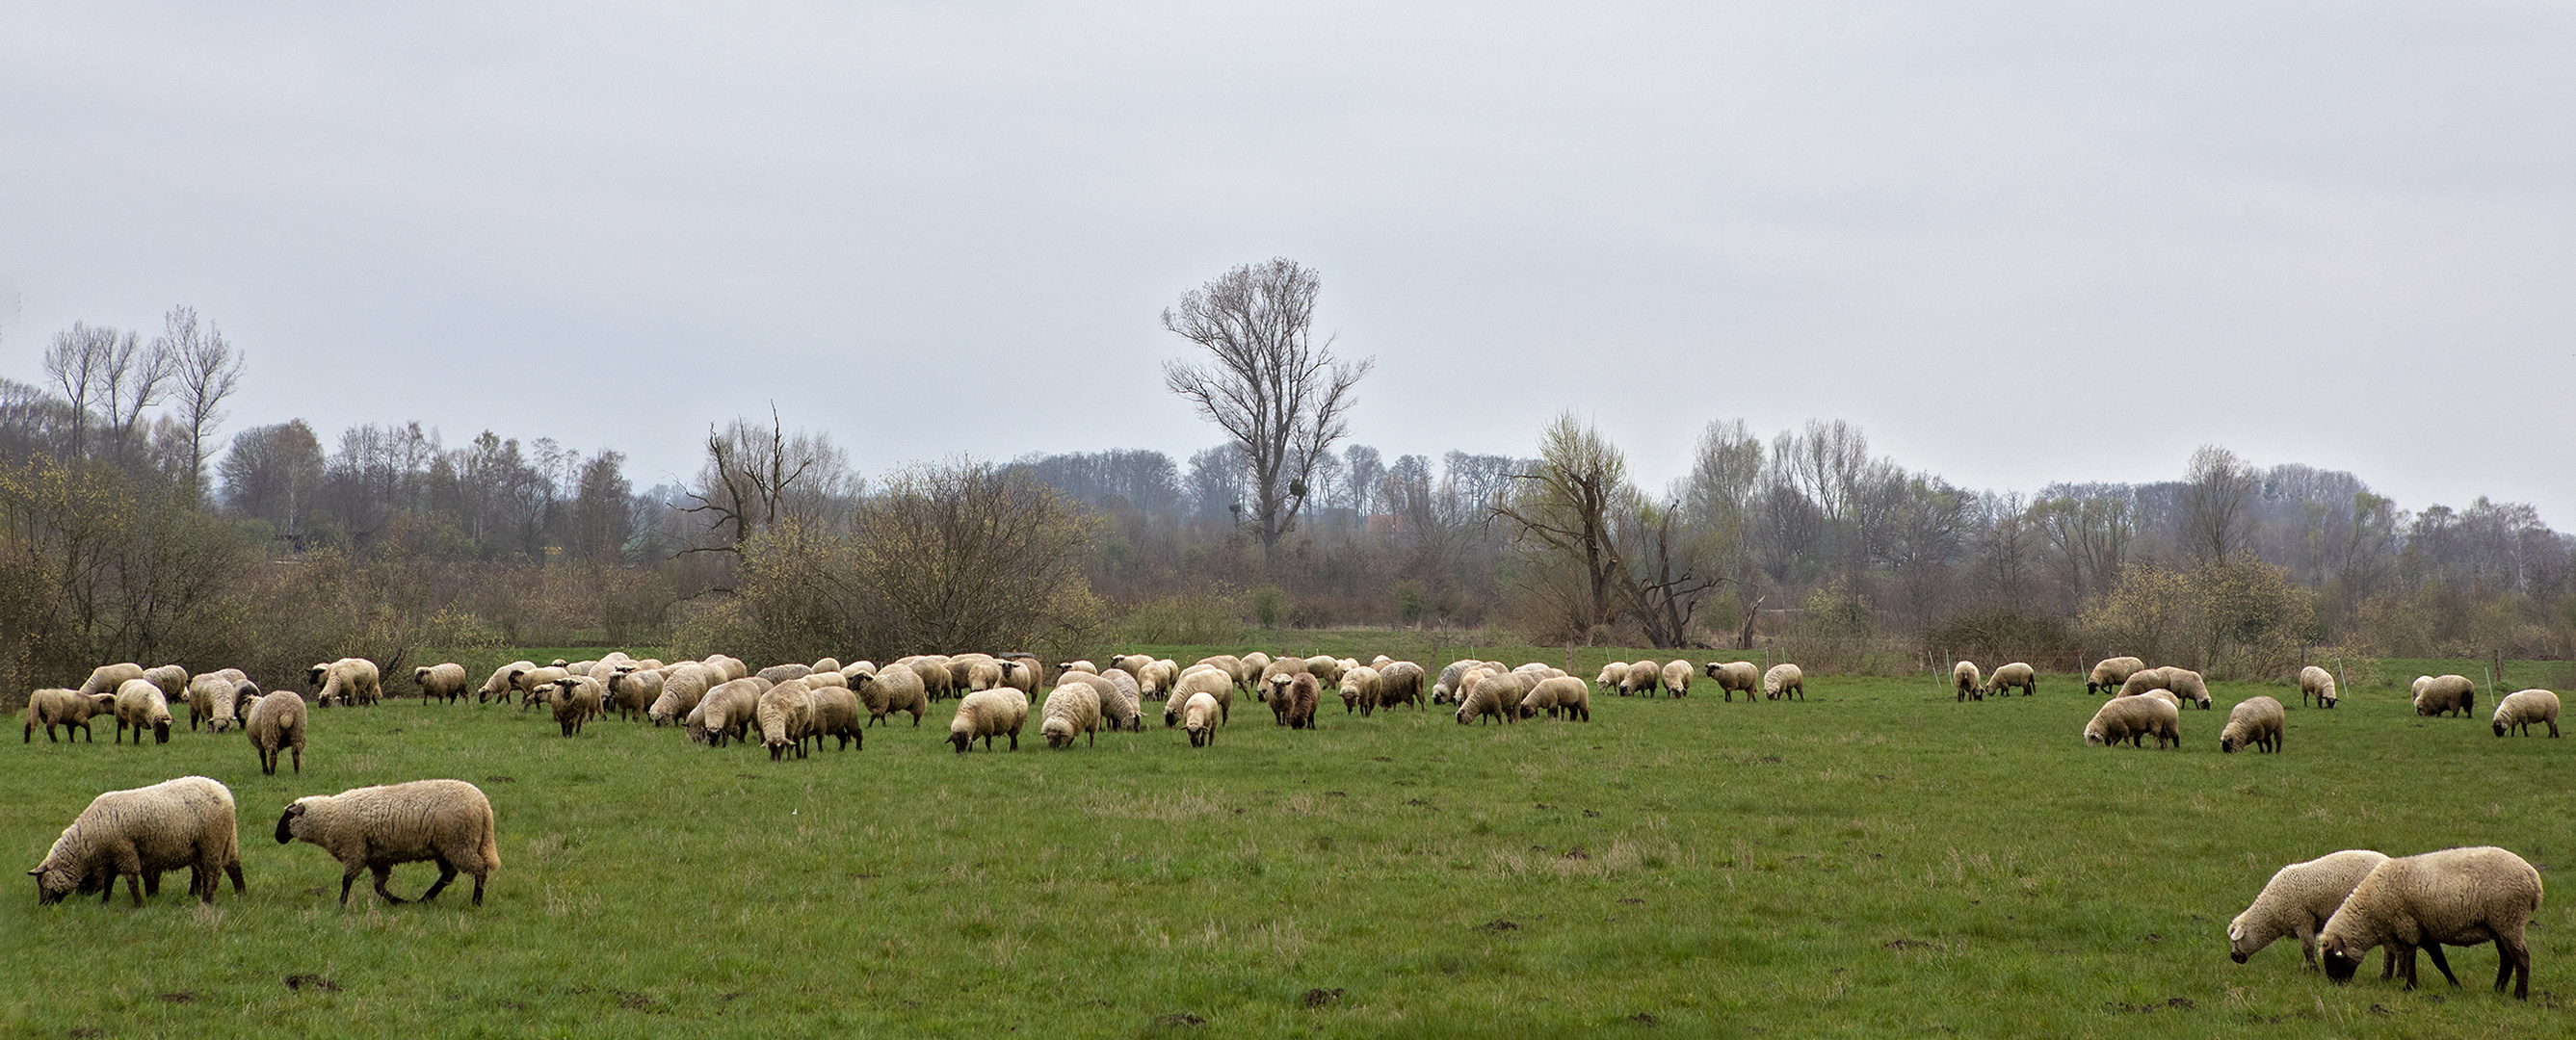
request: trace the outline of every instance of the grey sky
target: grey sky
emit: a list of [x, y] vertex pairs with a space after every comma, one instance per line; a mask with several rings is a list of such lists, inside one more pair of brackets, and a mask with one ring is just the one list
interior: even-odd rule
[[1185, 345], [1155, 320], [1184, 291], [1235, 264], [1289, 255], [1323, 272], [1322, 327], [1348, 356], [1376, 355], [1353, 434], [1389, 453], [1524, 452], [1561, 408], [1595, 417], [1651, 488], [1681, 473], [1706, 420], [1742, 416], [1767, 434], [1817, 416], [1858, 422], [1879, 453], [1972, 487], [2031, 490], [2053, 480], [2169, 480], [2204, 441], [2253, 459], [2353, 470], [2410, 509], [2493, 495], [2576, 527], [2576, 428], [2561, 417], [2576, 367], [2576, 16], [2567, 4], [2197, 4], [1170, 5], [442, 6], [433, 14], [341, 5], [0, 5], [0, 374], [35, 380], [43, 341], [75, 320], [157, 330], [163, 308], [193, 304], [252, 358], [231, 428], [304, 416], [328, 439], [353, 422], [422, 419], [458, 445], [480, 430], [629, 452], [639, 485], [690, 474], [708, 424], [777, 407], [789, 425], [829, 428], [869, 474], [908, 460], [1130, 447], [1185, 453], [1218, 440], [1158, 380]]

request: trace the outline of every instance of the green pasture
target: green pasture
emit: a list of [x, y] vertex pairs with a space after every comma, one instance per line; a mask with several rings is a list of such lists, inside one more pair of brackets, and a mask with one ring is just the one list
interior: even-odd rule
[[[1956, 704], [1939, 678], [1847, 679], [1821, 675], [1804, 703], [1721, 701], [1704, 678], [1690, 700], [1595, 698], [1593, 722], [1460, 726], [1440, 711], [1345, 715], [1335, 700], [1314, 732], [1281, 730], [1246, 696], [1211, 750], [1159, 725], [1048, 753], [1029, 722], [1019, 753], [951, 753], [946, 701], [920, 725], [871, 729], [864, 749], [775, 763], [757, 748], [692, 746], [678, 730], [605, 720], [567, 741], [537, 711], [411, 701], [317, 711], [303, 775], [261, 776], [245, 740], [179, 731], [163, 746], [50, 743], [8, 748], [0, 843], [23, 871], [96, 793], [201, 772], [233, 787], [250, 892], [201, 909], [173, 879], [139, 911], [123, 895], [38, 908], [31, 882], [0, 904], [0, 1032], [12, 1036], [1655, 1036], [2549, 1036], [2576, 1029], [2576, 891], [2551, 894], [2529, 931], [2536, 966], [2528, 1003], [2492, 994], [2492, 947], [2450, 953], [2464, 984], [2405, 992], [2370, 971], [2342, 988], [2301, 969], [2294, 939], [2233, 965], [2222, 932], [2278, 865], [2351, 846], [2402, 854], [2473, 843], [2507, 846], [2556, 878], [2576, 853], [2570, 741], [2492, 737], [2484, 718], [2416, 719], [2395, 690], [2359, 689], [2334, 711], [2300, 709], [2294, 688], [2217, 683], [2217, 710], [2185, 712], [2181, 751], [2085, 748], [2078, 733], [2097, 705], [2071, 676], [2045, 676], [2039, 696]], [[273, 843], [276, 815], [295, 796], [429, 776], [475, 781], [497, 808], [504, 861], [479, 909], [462, 883], [431, 905], [335, 904], [339, 868], [317, 847]], [[2217, 752], [2226, 707], [2259, 691], [2291, 706], [2283, 755]], [[416, 896], [435, 870], [397, 867], [394, 891]], [[1587, 680], [1614, 651], [1582, 650], [1575, 662]], [[1361, 637], [1335, 636], [1329, 651], [1367, 657]], [[1485, 649], [1507, 662], [1564, 651]]]

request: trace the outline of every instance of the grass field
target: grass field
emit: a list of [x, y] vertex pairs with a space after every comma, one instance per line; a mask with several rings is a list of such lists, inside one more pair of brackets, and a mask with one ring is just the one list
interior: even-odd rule
[[[137, 912], [124, 897], [37, 908], [30, 883], [0, 913], [7, 978], [0, 1030], [11, 1036], [419, 1035], [1303, 1036], [1422, 1035], [2539, 1036], [2576, 1028], [2576, 891], [2552, 894], [2532, 924], [2532, 1000], [2492, 994], [2493, 947], [2451, 953], [2466, 987], [2404, 992], [2369, 971], [2344, 988], [2301, 970], [2295, 939], [2230, 964], [2222, 931], [2280, 864], [2351, 846], [2402, 854], [2473, 843], [2507, 846], [2555, 877], [2576, 850], [2569, 741], [2492, 737], [2483, 718], [2416, 719], [2395, 692], [2360, 690], [2335, 711], [2299, 710], [2294, 689], [2215, 684], [2218, 710], [2184, 714], [2181, 752], [2085, 749], [2078, 731], [2097, 705], [2071, 676], [2044, 677], [2040, 696], [1958, 705], [1931, 680], [1812, 678], [1810, 703], [1724, 703], [1705, 682], [1689, 701], [1596, 698], [1594, 722], [1461, 727], [1444, 714], [1326, 715], [1318, 732], [1279, 730], [1250, 699], [1208, 751], [1159, 726], [1064, 752], [1039, 751], [1034, 718], [1018, 754], [949, 751], [943, 702], [919, 728], [872, 729], [864, 750], [773, 764], [758, 749], [694, 747], [676, 730], [604, 721], [568, 741], [535, 712], [411, 702], [317, 712], [303, 776], [262, 777], [244, 740], [178, 732], [167, 746], [27, 745], [12, 750], [0, 836], [25, 870], [96, 793], [199, 772], [227, 782], [239, 801], [249, 894], [202, 910], [173, 882]], [[432, 906], [335, 905], [339, 869], [317, 847], [272, 843], [276, 814], [295, 796], [439, 775], [480, 783], [497, 809], [505, 862], [480, 909], [457, 887]], [[2215, 737], [2228, 705], [2259, 691], [2293, 706], [2283, 755], [2219, 754]], [[435, 874], [425, 863], [395, 869], [394, 891], [415, 896]]]

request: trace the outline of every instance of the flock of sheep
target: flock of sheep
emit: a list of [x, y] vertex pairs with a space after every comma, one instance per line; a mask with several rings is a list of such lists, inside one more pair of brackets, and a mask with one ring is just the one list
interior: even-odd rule
[[[2148, 668], [2140, 658], [2125, 656], [2100, 660], [2087, 675], [2086, 693], [2111, 695], [2082, 730], [2088, 746], [2130, 745], [2143, 748], [2145, 739], [2153, 736], [2159, 748], [2180, 746], [2179, 721], [2183, 706], [2211, 709], [2213, 700], [2200, 673], [2176, 666]], [[2266, 752], [2280, 752], [2286, 710], [2277, 699], [2258, 695], [2234, 705], [2220, 735], [2220, 750], [2231, 753], [2249, 745]], [[2534, 687], [2501, 698], [2490, 720], [2496, 736], [2528, 731], [2531, 724], [2545, 724], [2552, 738], [2558, 737], [2559, 698], [2551, 691]], [[2029, 664], [2017, 662], [2001, 666], [1985, 677], [1973, 662], [1961, 660], [1952, 667], [1952, 682], [1960, 703], [2020, 687], [2026, 697], [2036, 692], [2036, 672]], [[2412, 683], [2413, 705], [2418, 715], [2469, 717], [2475, 702], [2475, 683], [2461, 675], [2420, 676]], [[2298, 678], [2303, 706], [2312, 700], [2320, 708], [2332, 708], [2340, 701], [2332, 674], [2322, 667], [2304, 666]]]

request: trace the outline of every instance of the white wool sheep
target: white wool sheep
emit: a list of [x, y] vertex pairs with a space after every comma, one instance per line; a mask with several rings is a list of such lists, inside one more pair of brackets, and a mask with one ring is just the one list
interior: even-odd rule
[[186, 702], [190, 710], [190, 726], [192, 733], [202, 720], [210, 732], [218, 734], [227, 732], [239, 722], [237, 695], [238, 685], [246, 680], [238, 670], [227, 669], [191, 677], [186, 692]]
[[1047, 696], [1043, 704], [1041, 733], [1050, 749], [1068, 747], [1076, 736], [1082, 736], [1096, 746], [1096, 735], [1102, 725], [1100, 689], [1069, 674]]
[[1979, 668], [1973, 662], [1962, 660], [1955, 663], [1952, 672], [1954, 686], [1957, 692], [1957, 701], [1964, 702], [1972, 698], [1982, 701], [1984, 689]]
[[[721, 654], [710, 654], [701, 662], [717, 669], [722, 676], [722, 681], [732, 681], [749, 677], [750, 673], [747, 664], [739, 659]], [[709, 685], [711, 689], [722, 682]]]
[[602, 714], [606, 691], [598, 680], [587, 675], [567, 675], [555, 683], [555, 692], [551, 698], [553, 713], [563, 736], [569, 738], [577, 735], [587, 721]]
[[2299, 681], [2303, 706], [2309, 702], [2312, 695], [2320, 708], [2333, 708], [2338, 699], [2335, 681], [2331, 673], [2319, 666], [2310, 665], [2303, 668], [2299, 674]]
[[1245, 667], [1241, 673], [1242, 681], [1248, 686], [1255, 684], [1274, 661], [1267, 652], [1254, 651], [1242, 655], [1240, 659]]
[[789, 679], [798, 679], [810, 674], [812, 670], [810, 665], [799, 663], [792, 663], [771, 666], [754, 673], [759, 677], [767, 680], [774, 685]]
[[1322, 685], [1318, 676], [1310, 673], [1302, 673], [1290, 678], [1287, 691], [1288, 707], [1286, 721], [1292, 730], [1318, 728], [1317, 712], [1322, 694]]
[[414, 678], [424, 702], [434, 699], [442, 699], [452, 704], [463, 696], [469, 675], [461, 664], [449, 662], [431, 666], [422, 666], [414, 668]]
[[[638, 669], [616, 675], [609, 685], [608, 704], [621, 718], [634, 719], [648, 715], [652, 706], [662, 698], [665, 688], [665, 675], [658, 670]], [[832, 673], [836, 679], [839, 673]]]
[[1181, 711], [1185, 730], [1192, 748], [1212, 746], [1214, 733], [1222, 721], [1222, 711], [1215, 696], [1207, 691], [1192, 692]]
[[2416, 985], [2414, 953], [2419, 946], [2432, 953], [2435, 965], [2457, 985], [2437, 945], [2473, 946], [2494, 940], [2499, 950], [2498, 993], [2516, 976], [2515, 997], [2527, 1000], [2532, 957], [2523, 937], [2530, 916], [2543, 902], [2542, 878], [2530, 864], [2505, 848], [2487, 847], [2458, 848], [2385, 860], [2364, 877], [2319, 931], [2320, 960], [2329, 979], [2348, 982], [2369, 950], [2386, 945], [2410, 989]]
[[977, 689], [990, 688], [989, 680], [998, 678], [999, 670], [995, 668], [983, 671], [983, 675], [988, 681], [987, 685], [980, 687], [974, 685], [980, 666], [996, 666], [999, 660], [991, 655], [977, 652], [946, 656], [945, 663], [949, 673], [951, 690], [969, 692]]
[[905, 667], [889, 667], [876, 674], [853, 677], [857, 684], [854, 691], [869, 713], [869, 726], [885, 721], [892, 712], [905, 711], [911, 712], [917, 729], [928, 708], [927, 689], [917, 670]]
[[1690, 662], [1683, 660], [1675, 660], [1664, 665], [1661, 674], [1661, 683], [1666, 692], [1675, 698], [1688, 697], [1689, 687], [1694, 670]]
[[1740, 691], [1746, 694], [1748, 703], [1752, 703], [1763, 674], [1759, 668], [1748, 661], [1718, 662], [1704, 662], [1703, 673], [1717, 682], [1726, 701], [1731, 703], [1735, 693]]
[[2229, 753], [2250, 744], [2263, 751], [2278, 752], [2281, 748], [2282, 733], [2285, 722], [2285, 709], [2277, 700], [2268, 696], [2254, 696], [2234, 706], [2221, 734], [2221, 751]]
[[813, 702], [810, 732], [818, 749], [825, 738], [838, 738], [840, 750], [848, 750], [853, 741], [864, 751], [864, 732], [860, 721], [863, 711], [853, 691], [845, 686], [813, 684], [813, 677], [808, 677], [809, 692]]
[[[1463, 680], [1468, 670], [1483, 666], [1487, 663], [1474, 659], [1461, 659], [1452, 662], [1444, 667], [1431, 692], [1431, 703], [1438, 704], [1452, 703], [1462, 698], [1467, 687]], [[1615, 686], [1618, 679], [1612, 678], [1604, 687]]]
[[294, 772], [300, 776], [301, 753], [305, 749], [308, 731], [308, 709], [301, 695], [293, 691], [280, 691], [254, 698], [243, 718], [243, 729], [260, 760], [264, 775], [273, 776], [281, 752], [291, 752]]
[[1543, 712], [1550, 717], [1562, 717], [1572, 720], [1589, 721], [1588, 685], [1578, 678], [1570, 676], [1555, 676], [1538, 681], [1519, 702], [1517, 708], [1520, 718], [1531, 718]]
[[1803, 671], [1797, 664], [1783, 663], [1774, 666], [1765, 673], [1762, 680], [1762, 688], [1765, 699], [1781, 699], [1792, 698], [1804, 701], [1803, 680]]
[[2157, 747], [2180, 746], [2178, 730], [2179, 713], [2174, 704], [2159, 697], [2138, 696], [2115, 698], [2104, 703], [2084, 728], [2084, 737], [2088, 746], [2114, 746], [2124, 741], [2143, 748], [2143, 738], [2151, 734], [2158, 740]]
[[1505, 722], [1513, 721], [1516, 714], [1512, 707], [1526, 697], [1527, 691], [1507, 674], [1498, 674], [1479, 669], [1468, 676], [1476, 681], [1460, 699], [1456, 719], [1462, 725], [1472, 720], [1482, 723], [1488, 717]]
[[1330, 655], [1317, 655], [1305, 659], [1306, 672], [1319, 680], [1319, 687], [1336, 685], [1344, 669], [1342, 661]]
[[1104, 724], [1112, 731], [1123, 729], [1132, 732], [1142, 732], [1141, 704], [1143, 695], [1138, 680], [1126, 670], [1114, 670], [1098, 677], [1110, 685], [1101, 695]]
[[2120, 689], [2134, 673], [2145, 668], [2144, 662], [2138, 658], [2130, 656], [2119, 656], [2105, 659], [2097, 663], [2088, 674], [2087, 694], [2108, 693]]
[[1197, 694], [1204, 693], [1217, 703], [1221, 721], [1230, 716], [1230, 707], [1233, 694], [1233, 676], [1222, 668], [1211, 666], [1194, 666], [1174, 681], [1164, 709], [1164, 715], [1167, 727], [1178, 725], [1185, 719], [1188, 699]]
[[1410, 703], [1421, 711], [1426, 705], [1423, 687], [1424, 669], [1417, 663], [1409, 661], [1391, 661], [1375, 668], [1379, 674], [1379, 686], [1378, 699], [1381, 707], [1389, 708]]
[[1007, 736], [1010, 750], [1017, 751], [1017, 737], [1024, 724], [1028, 711], [1028, 698], [1015, 688], [1005, 687], [992, 690], [973, 692], [961, 699], [951, 723], [949, 739], [958, 754], [967, 753], [974, 739], [982, 737], [989, 752], [994, 736]]
[[1061, 678], [1061, 673], [1072, 672], [1079, 672], [1089, 674], [1098, 674], [1101, 668], [1093, 662], [1086, 659], [1062, 662], [1055, 666]]
[[2420, 716], [2440, 716], [2456, 711], [2461, 718], [2469, 717], [2475, 702], [2474, 684], [2466, 677], [2455, 674], [2447, 674], [2436, 678], [2419, 677], [2415, 685], [2414, 708]]
[[66, 827], [31, 875], [37, 879], [39, 905], [57, 903], [70, 895], [101, 891], [103, 903], [112, 899], [115, 881], [125, 878], [135, 906], [141, 907], [146, 886], [156, 891], [162, 872], [188, 868], [192, 874], [190, 894], [212, 904], [221, 878], [228, 875], [238, 896], [245, 890], [238, 846], [235, 801], [226, 785], [202, 776], [188, 776], [145, 787], [101, 793]]
[[801, 677], [777, 683], [762, 694], [756, 708], [759, 729], [773, 762], [780, 761], [791, 747], [799, 760], [808, 757], [807, 741], [814, 723], [814, 701], [809, 684]]
[[418, 899], [431, 902], [462, 871], [474, 877], [474, 904], [481, 905], [488, 876], [501, 865], [493, 811], [485, 794], [471, 783], [446, 778], [349, 789], [339, 794], [300, 797], [281, 814], [274, 837], [281, 846], [297, 839], [321, 847], [344, 867], [342, 902], [345, 906], [355, 879], [362, 870], [372, 872], [375, 894], [392, 903], [406, 902], [386, 889], [392, 865], [430, 860], [438, 865], [441, 875]]
[[707, 690], [723, 682], [721, 669], [699, 663], [684, 663], [669, 668], [661, 677], [662, 691], [646, 714], [658, 726], [679, 722], [695, 709]]
[[2227, 929], [2231, 959], [2241, 964], [2282, 935], [2296, 935], [2301, 945], [2305, 967], [2317, 967], [2317, 933], [2360, 881], [2389, 857], [2371, 850], [2345, 850], [2279, 868], [2250, 906], [2231, 921]]
[[957, 690], [958, 686], [948, 667], [950, 658], [940, 655], [918, 655], [897, 660], [891, 667], [910, 669], [920, 679], [927, 698], [931, 700], [944, 699]]
[[2134, 696], [2147, 690], [2159, 688], [2171, 689], [2166, 678], [2169, 668], [2142, 668], [2132, 672], [2119, 688], [2115, 696]]
[[1136, 676], [1142, 697], [1150, 699], [1167, 693], [1180, 674], [1180, 670], [1176, 662], [1166, 659], [1158, 659], [1139, 669]]
[[1628, 663], [1612, 661], [1606, 664], [1594, 680], [1594, 684], [1607, 689], [1616, 688], [1627, 673]]
[[1336, 692], [1344, 702], [1347, 715], [1356, 709], [1365, 718], [1374, 711], [1378, 703], [1379, 674], [1375, 669], [1367, 666], [1359, 666], [1344, 670]]
[[135, 663], [119, 663], [96, 667], [78, 691], [82, 696], [95, 696], [103, 693], [112, 696], [128, 681], [145, 678], [146, 669]]
[[477, 703], [487, 703], [496, 697], [505, 700], [514, 692], [519, 690], [518, 677], [538, 667], [531, 661], [522, 660], [499, 666], [477, 691]]
[[1002, 676], [998, 686], [1017, 689], [1024, 695], [1032, 694], [1038, 688], [1038, 678], [1044, 668], [1034, 655], [1020, 653], [1005, 656], [997, 661], [1002, 670]]
[[2036, 671], [2031, 665], [2021, 662], [2012, 662], [1997, 668], [1986, 682], [1986, 692], [1999, 696], [2005, 695], [2014, 688], [2020, 688], [2025, 696], [2035, 695], [2036, 683]]
[[2194, 704], [2205, 710], [2212, 708], [2212, 699], [2200, 672], [2169, 665], [2161, 670], [2165, 681], [2160, 685], [2172, 691], [2185, 703]]
[[373, 706], [382, 697], [379, 668], [375, 663], [362, 658], [350, 657], [330, 662], [315, 664], [308, 669], [308, 681], [317, 686], [316, 702], [325, 707], [335, 704]]
[[33, 690], [26, 711], [26, 727], [22, 743], [31, 743], [33, 732], [40, 726], [48, 733], [49, 742], [56, 742], [55, 727], [78, 727], [85, 737], [94, 742], [94, 733], [90, 727], [90, 719], [102, 715], [114, 716], [115, 694], [110, 692], [88, 696], [64, 687]]
[[116, 692], [115, 713], [118, 726], [116, 742], [120, 742], [127, 729], [131, 728], [139, 745], [147, 728], [153, 733], [157, 743], [167, 743], [172, 719], [166, 698], [159, 686], [144, 678], [126, 681]]
[[1152, 664], [1154, 660], [1150, 655], [1140, 654], [1123, 654], [1112, 656], [1102, 674], [1109, 670], [1125, 671], [1133, 678], [1142, 678], [1139, 674], [1144, 668]]
[[2168, 690], [2158, 688], [2145, 691], [2138, 696], [2158, 699], [2175, 708], [2178, 713], [2183, 703], [2179, 696]]
[[570, 674], [568, 667], [549, 665], [519, 674], [516, 680], [521, 694], [521, 705], [524, 712], [536, 704], [546, 702], [556, 682]]
[[2503, 698], [2499, 702], [2492, 721], [2495, 734], [2500, 737], [2517, 730], [2527, 735], [2531, 723], [2545, 722], [2553, 739], [2559, 736], [2558, 721], [2561, 702], [2555, 693], [2546, 689], [2534, 688], [2518, 691]]
[[838, 674], [844, 666], [837, 658], [827, 656], [818, 660], [811, 665], [812, 671], [808, 673], [810, 678], [813, 674], [827, 673]]
[[758, 699], [772, 684], [754, 675], [722, 684], [708, 691], [688, 720], [688, 730], [692, 739], [720, 748], [728, 738], [738, 741], [746, 741], [749, 728], [754, 724]]
[[1623, 697], [1636, 693], [1651, 696], [1659, 687], [1663, 673], [1662, 664], [1650, 660], [1631, 663], [1627, 672], [1617, 684], [1618, 694]]
[[1246, 685], [1249, 671], [1242, 657], [1229, 654], [1218, 654], [1201, 658], [1188, 668], [1181, 669], [1181, 675], [1202, 666], [1215, 668], [1226, 674], [1232, 682], [1239, 686]]

